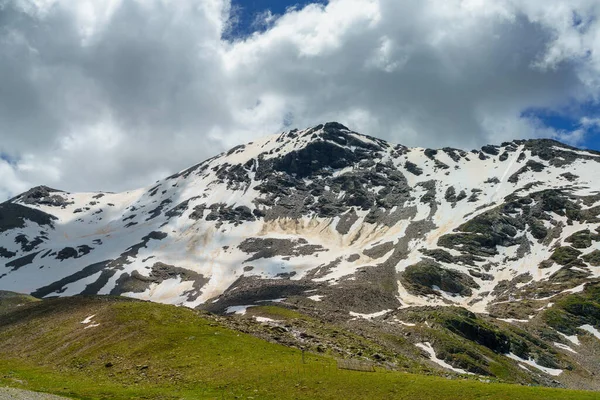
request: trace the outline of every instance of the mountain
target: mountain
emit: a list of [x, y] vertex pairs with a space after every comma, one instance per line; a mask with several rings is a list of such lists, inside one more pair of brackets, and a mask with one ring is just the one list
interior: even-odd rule
[[[460, 399], [535, 400], [593, 400], [598, 398], [597, 393], [490, 383], [473, 378], [469, 380], [444, 377], [412, 374], [379, 369], [374, 372], [362, 372], [337, 368], [336, 361], [325, 354], [304, 353], [298, 349], [267, 342], [224, 326], [217, 316], [186, 308], [112, 296], [80, 296], [46, 299], [42, 301], [22, 303], [0, 317], [0, 393], [3, 399], [19, 400], [60, 400], [43, 394], [7, 392], [6, 385], [57, 394], [75, 399], [145, 400], [206, 399], [315, 400], [427, 399], [450, 400]], [[254, 315], [268, 316], [291, 324], [295, 320], [310, 320], [295, 312], [270, 306], [253, 307]], [[7, 294], [0, 292], [0, 303]], [[355, 338], [354, 345], [362, 344]]]
[[330, 321], [355, 321], [363, 334], [423, 324], [437, 324], [451, 334], [473, 343], [471, 359], [444, 346], [444, 339], [426, 341], [432, 332], [416, 334], [414, 344], [432, 360], [444, 359], [458, 371], [500, 376], [485, 360], [484, 347], [499, 355], [509, 355], [533, 382], [583, 388], [600, 388], [593, 378], [600, 352], [600, 307], [596, 294], [600, 292], [600, 153], [571, 147], [552, 140], [520, 140], [482, 147], [478, 150], [408, 148], [351, 131], [339, 123], [331, 122], [304, 130], [294, 130], [242, 145], [142, 189], [119, 193], [71, 193], [39, 186], [0, 204], [0, 289], [30, 294], [38, 298], [84, 294], [110, 294], [204, 309], [219, 313], [244, 313], [249, 307], [268, 301], [306, 310]]

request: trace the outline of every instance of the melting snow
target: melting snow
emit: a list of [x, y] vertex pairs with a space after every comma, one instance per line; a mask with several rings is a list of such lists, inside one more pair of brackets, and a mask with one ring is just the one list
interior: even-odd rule
[[558, 376], [564, 371], [560, 369], [555, 369], [541, 366], [531, 359], [527, 360], [523, 359], [512, 353], [505, 354], [507, 357], [535, 368], [548, 374], [554, 376]]
[[267, 323], [272, 322], [280, 322], [278, 321], [270, 318], [264, 317], [256, 316], [254, 317], [257, 322]]
[[239, 306], [231, 306], [226, 309], [225, 313], [229, 314], [234, 313], [240, 315], [245, 315], [247, 310], [249, 307], [253, 307], [255, 305], [243, 305]]
[[[522, 145], [508, 155], [508, 162], [498, 164], [495, 157], [455, 161], [443, 151], [435, 156], [441, 161], [458, 169], [438, 170], [420, 149], [406, 149], [405, 155], [390, 157], [391, 147], [378, 161], [388, 157], [403, 172], [405, 160], [413, 162], [423, 169], [423, 176], [405, 174], [416, 200], [428, 191], [417, 183], [435, 179], [435, 199], [441, 203], [434, 209], [428, 204], [418, 200], [394, 206], [392, 210], [413, 208], [415, 214], [390, 227], [364, 222], [369, 210], [356, 210], [357, 217], [345, 235], [335, 229], [341, 217], [325, 218], [306, 216], [297, 219], [283, 218], [271, 221], [252, 221], [238, 225], [188, 218], [195, 206], [203, 203], [256, 208], [253, 200], [260, 196], [253, 184], [244, 190], [233, 190], [225, 183], [215, 181], [215, 166], [243, 164], [263, 154], [268, 160], [307, 145], [312, 136], [299, 131], [293, 140], [282, 134], [257, 140], [237, 150], [206, 161], [206, 173], [196, 170], [185, 175], [166, 179], [155, 185], [123, 193], [62, 193], [69, 204], [61, 208], [49, 205], [23, 205], [56, 215], [58, 229], [49, 232], [49, 243], [67, 246], [89, 245], [94, 251], [82, 257], [51, 262], [51, 257], [44, 260], [45, 268], [38, 270], [41, 254], [31, 264], [9, 272], [8, 276], [0, 280], [0, 288], [27, 292], [72, 275], [83, 266], [101, 262], [140, 242], [140, 238], [153, 231], [169, 232], [169, 238], [148, 241], [136, 256], [128, 257], [123, 270], [109, 279], [98, 294], [109, 294], [123, 274], [136, 272], [147, 277], [154, 262], [160, 262], [196, 272], [210, 280], [198, 293], [193, 281], [186, 281], [179, 275], [151, 285], [145, 292], [125, 295], [156, 301], [193, 307], [219, 296], [242, 275], [272, 278], [281, 273], [295, 273], [291, 279], [302, 279], [311, 268], [341, 260], [328, 274], [314, 280], [335, 284], [341, 280], [357, 280], [352, 274], [372, 261], [361, 251], [385, 239], [396, 242], [406, 237], [408, 226], [417, 221], [430, 221], [437, 227], [423, 238], [409, 241], [408, 257], [396, 265], [397, 273], [421, 260], [420, 248], [435, 249], [439, 237], [452, 231], [470, 218], [495, 206], [516, 189], [541, 180], [532, 192], [566, 184], [558, 177], [565, 170], [548, 165], [545, 174], [526, 173], [520, 176], [518, 184], [508, 183], [508, 178], [524, 165], [516, 161], [523, 150]], [[398, 296], [403, 308], [415, 305], [461, 305], [473, 311], [484, 312], [492, 297], [494, 287], [501, 280], [510, 280], [518, 273], [529, 271], [535, 281], [545, 279], [562, 267], [557, 264], [544, 270], [534, 267], [550, 256], [549, 247], [533, 239], [530, 233], [525, 233], [532, 247], [527, 257], [516, 258], [517, 247], [498, 247], [499, 255], [487, 258], [493, 265], [490, 272], [496, 279], [489, 281], [474, 278], [480, 286], [467, 298], [440, 291], [441, 296], [414, 296], [399, 284]], [[253, 260], [251, 272], [242, 270], [249, 255], [238, 248], [240, 239], [265, 236], [289, 239], [306, 238], [312, 244], [321, 244], [327, 251], [285, 259], [281, 257]], [[594, 187], [599, 172], [584, 161], [576, 161], [568, 169], [578, 176], [577, 186]], [[446, 183], [452, 183], [456, 191], [486, 188], [474, 203], [466, 200], [453, 204], [443, 200]], [[80, 293], [89, 283], [100, 282], [101, 271], [62, 286], [60, 295]], [[167, 209], [188, 202], [181, 218], [163, 219]], [[167, 200], [172, 202], [159, 218], [146, 219], [148, 212]], [[32, 238], [40, 233], [39, 226], [30, 221], [18, 232]], [[555, 218], [565, 225], [562, 237], [585, 227], [580, 224], [566, 225], [566, 218]], [[465, 265], [444, 265], [459, 272], [469, 273]], [[484, 182], [493, 176], [501, 180], [494, 188]], [[356, 317], [371, 319], [379, 314], [350, 313]], [[231, 312], [243, 313], [248, 306], [228, 307]], [[372, 139], [351, 133], [358, 140], [372, 144]], [[17, 250], [11, 237], [5, 241], [10, 250]], [[575, 293], [584, 290], [581, 285], [564, 292]], [[334, 171], [335, 177], [353, 169], [347, 168]], [[124, 217], [139, 225], [130, 229]], [[351, 262], [346, 259], [352, 253], [360, 257]], [[527, 152], [528, 159], [545, 162]], [[255, 172], [250, 172], [248, 177], [255, 183]], [[309, 299], [321, 301], [320, 294]], [[461, 254], [456, 250], [448, 250], [453, 255]], [[285, 299], [266, 300], [277, 303]], [[509, 322], [526, 322], [522, 320], [505, 320]], [[147, 264], [150, 255], [156, 258]], [[591, 153], [574, 151], [578, 155]], [[383, 257], [389, 259], [392, 250]]]
[[377, 317], [382, 316], [391, 311], [393, 311], [391, 309], [388, 309], [369, 314], [366, 314], [358, 313], [350, 311], [350, 315], [357, 318], [361, 318], [369, 320]]
[[583, 291], [586, 284], [587, 283], [583, 283], [583, 284], [577, 286], [573, 288], [562, 291], [561, 293], [578, 293]]
[[422, 343], [416, 343], [415, 345], [428, 353], [430, 357], [430, 360], [444, 368], [449, 369], [456, 372], [464, 374], [472, 374], [462, 369], [454, 367], [443, 360], [437, 357], [433, 348], [429, 341]]
[[569, 336], [561, 332], [557, 331], [558, 335], [559, 334], [572, 343], [576, 345], [580, 345], [580, 343], [578, 337], [575, 335]]
[[83, 324], [87, 324], [91, 322], [93, 321], [91, 320], [95, 317], [95, 313], [94, 315], [89, 316], [82, 321], [80, 322]]
[[83, 328], [86, 329], [96, 327], [100, 325], [99, 323], [95, 323], [93, 320], [93, 319], [95, 316], [95, 314], [87, 317], [82, 321], [81, 320], [81, 324], [83, 324], [88, 325]]
[[577, 352], [568, 346], [561, 343], [555, 342], [554, 341], [554, 345], [559, 348], [573, 353], [577, 354]]
[[310, 296], [307, 298], [317, 302], [322, 301], [323, 295], [312, 295], [314, 296]]
[[278, 303], [282, 302], [286, 300], [286, 298], [276, 298], [278, 299], [274, 299], [260, 300], [256, 302], [274, 302]]
[[509, 318], [497, 318], [498, 320], [510, 323], [520, 322], [521, 323], [525, 323], [530, 321], [528, 320], [517, 319]]
[[547, 308], [551, 308], [554, 304], [555, 303], [549, 302], [548, 304], [538, 309], [535, 310], [537, 311], [541, 311]]
[[579, 327], [579, 329], [581, 329], [590, 333], [597, 338], [600, 339], [600, 331], [599, 331], [594, 327], [591, 325], [587, 324]]

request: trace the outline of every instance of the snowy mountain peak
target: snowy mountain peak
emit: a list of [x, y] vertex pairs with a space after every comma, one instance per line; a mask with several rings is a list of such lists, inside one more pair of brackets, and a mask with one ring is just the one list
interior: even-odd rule
[[119, 294], [151, 300], [221, 310], [258, 301], [304, 294], [323, 296], [319, 307], [365, 313], [423, 305], [460, 305], [479, 312], [493, 312], [502, 301], [527, 296], [549, 296], [576, 288], [598, 276], [600, 194], [596, 176], [600, 173], [600, 153], [576, 149], [551, 140], [516, 141], [486, 146], [478, 150], [408, 148], [351, 131], [340, 123], [330, 122], [303, 131], [292, 130], [237, 147], [145, 188], [121, 193], [71, 193], [38, 186], [0, 205], [0, 289], [17, 290], [41, 297], [84, 293]]

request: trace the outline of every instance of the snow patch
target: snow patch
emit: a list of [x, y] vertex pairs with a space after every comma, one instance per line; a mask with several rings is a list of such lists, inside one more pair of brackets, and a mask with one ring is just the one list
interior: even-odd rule
[[351, 311], [348, 313], [352, 316], [357, 318], [361, 318], [365, 319], [370, 320], [377, 317], [382, 316], [386, 314], [391, 311], [393, 311], [391, 309], [388, 309], [369, 314], [364, 314]]
[[590, 333], [597, 338], [600, 339], [600, 331], [593, 326], [588, 324], [586, 324], [579, 327], [579, 329], [581, 329]]
[[538, 364], [532, 359], [526, 360], [512, 353], [509, 353], [504, 355], [508, 356], [507, 357], [535, 368], [539, 370], [552, 376], [556, 376], [560, 375], [563, 371], [562, 369], [556, 369], [545, 367], [542, 366]]
[[87, 317], [82, 321], [81, 320], [81, 324], [89, 324], [95, 316], [95, 314]]
[[267, 302], [271, 302], [280, 303], [286, 300], [286, 298], [276, 298], [278, 299], [274, 299], [260, 300], [256, 302], [262, 303]]
[[583, 284], [577, 286], [571, 289], [568, 289], [561, 292], [562, 293], [569, 293], [573, 294], [574, 293], [578, 293], [583, 291], [586, 284], [587, 283], [583, 283]]
[[528, 320], [517, 319], [509, 318], [497, 318], [498, 320], [510, 323], [514, 323], [516, 322], [521, 323], [525, 323], [530, 321]]
[[249, 307], [253, 307], [255, 305], [242, 305], [240, 306], [231, 306], [226, 309], [225, 313], [228, 314], [232, 314], [232, 313], [240, 315], [245, 315], [247, 310]]
[[265, 323], [269, 323], [280, 322], [280, 321], [265, 317], [255, 316], [254, 317], [257, 322]]
[[561, 343], [556, 342], [552, 343], [557, 347], [564, 350], [577, 354], [577, 352], [568, 346]]
[[562, 336], [567, 340], [576, 345], [580, 345], [580, 343], [578, 337], [575, 335], [569, 336], [561, 332], [557, 331], [558, 334]]
[[443, 360], [437, 357], [433, 348], [429, 341], [423, 343], [416, 343], [415, 345], [423, 350], [428, 353], [431, 361], [439, 365], [444, 368], [463, 374], [473, 374], [462, 369], [454, 367]]

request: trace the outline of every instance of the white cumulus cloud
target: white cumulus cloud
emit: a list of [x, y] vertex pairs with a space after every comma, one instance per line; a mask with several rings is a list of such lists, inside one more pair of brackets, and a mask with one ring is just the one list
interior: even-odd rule
[[[223, 0], [6, 0], [0, 2], [0, 153], [7, 156], [0, 163], [0, 194], [4, 199], [32, 185], [43, 184], [69, 190], [121, 190], [150, 184], [155, 180], [243, 142], [291, 127], [301, 128], [330, 120], [339, 121], [358, 131], [408, 145], [469, 147], [516, 138], [557, 137], [580, 145], [590, 127], [597, 126], [595, 116], [583, 115], [576, 105], [597, 101], [600, 85], [600, 3], [594, 0], [337, 0], [288, 9], [282, 16], [265, 11], [257, 20], [258, 31], [245, 37], [229, 39], [236, 7]], [[556, 131], [543, 125], [527, 110], [561, 110], [568, 107], [582, 126], [573, 132]]]

